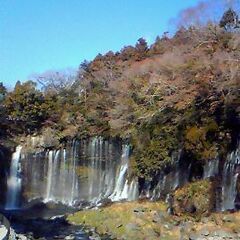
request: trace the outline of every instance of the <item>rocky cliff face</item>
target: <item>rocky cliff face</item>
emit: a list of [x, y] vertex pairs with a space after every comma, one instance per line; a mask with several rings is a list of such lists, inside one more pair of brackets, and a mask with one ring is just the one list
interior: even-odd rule
[[[52, 201], [74, 206], [83, 206], [87, 204], [99, 204], [111, 201], [144, 199], [146, 198], [152, 200], [168, 199], [170, 210], [180, 214], [186, 212], [190, 214], [204, 214], [215, 210], [219, 211], [239, 208], [239, 193], [240, 144], [236, 145], [234, 149], [224, 156], [219, 156], [211, 160], [203, 162], [196, 162], [192, 159], [182, 150], [172, 154], [172, 166], [157, 172], [152, 178], [136, 177], [131, 167], [131, 146], [125, 142], [119, 139], [105, 139], [101, 137], [77, 140], [72, 141], [58, 146], [49, 141], [47, 146], [42, 136], [28, 137], [25, 141], [21, 141], [22, 146], [20, 151], [18, 171], [16, 181], [20, 177], [21, 187], [20, 192], [23, 206], [34, 200], [46, 202]], [[2, 185], [5, 186], [5, 193], [13, 189], [7, 189], [7, 183], [11, 173], [11, 166], [8, 160], [8, 166], [4, 166], [5, 174], [2, 179]], [[8, 194], [4, 194], [3, 200]]]
[[11, 160], [11, 151], [10, 149], [5, 147], [1, 145], [0, 146], [0, 206], [4, 206], [4, 205], [6, 201], [7, 183], [8, 172], [10, 168]]
[[[34, 200], [46, 202], [59, 202], [67, 205], [76, 206], [96, 204], [100, 204], [107, 199], [110, 201], [129, 200], [135, 200], [138, 196], [138, 181], [130, 176], [129, 164], [130, 146], [120, 140], [108, 139], [104, 139], [100, 137], [78, 140], [73, 140], [63, 145], [59, 145], [58, 148], [44, 148], [44, 143], [42, 137], [34, 137], [26, 140], [22, 147], [18, 146], [13, 156], [10, 169], [16, 169], [15, 175], [19, 177], [11, 177], [12, 171], [9, 171], [9, 179], [16, 179], [12, 185], [16, 187], [18, 182], [21, 182], [21, 189], [18, 189], [21, 193], [23, 200], [21, 205], [23, 206]], [[19, 155], [19, 166], [15, 168], [15, 155]], [[18, 190], [9, 188], [7, 192]]]

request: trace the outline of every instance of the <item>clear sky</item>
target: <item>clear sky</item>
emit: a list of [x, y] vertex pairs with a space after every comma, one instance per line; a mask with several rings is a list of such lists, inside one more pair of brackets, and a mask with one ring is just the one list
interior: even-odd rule
[[9, 87], [14, 85], [17, 80], [27, 80], [30, 75], [34, 73], [39, 73], [49, 70], [56, 70], [71, 67], [77, 67], [84, 59], [91, 60], [99, 53], [104, 53], [110, 50], [116, 51], [121, 49], [125, 45], [134, 45], [138, 38], [142, 37], [146, 38], [148, 42], [152, 42], [157, 35], [162, 35], [163, 32], [169, 29], [169, 20], [177, 16], [180, 10], [197, 4], [198, 0], [91, 0], [0, 0], [0, 81]]

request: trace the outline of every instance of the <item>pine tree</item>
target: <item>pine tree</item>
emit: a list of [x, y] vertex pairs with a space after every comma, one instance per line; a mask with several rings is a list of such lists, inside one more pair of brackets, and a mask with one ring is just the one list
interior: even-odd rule
[[232, 9], [230, 8], [226, 11], [225, 11], [220, 21], [219, 26], [223, 28], [227, 31], [233, 31], [235, 29], [240, 27], [240, 24], [238, 14]]

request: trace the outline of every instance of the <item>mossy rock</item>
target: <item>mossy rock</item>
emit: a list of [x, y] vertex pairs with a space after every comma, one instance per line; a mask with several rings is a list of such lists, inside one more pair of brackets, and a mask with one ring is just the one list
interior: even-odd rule
[[214, 201], [215, 203], [214, 194], [214, 183], [209, 180], [202, 180], [190, 183], [179, 189], [174, 193], [174, 210], [175, 214], [179, 215], [186, 214], [197, 216], [204, 216], [209, 215], [209, 214], [214, 208]]

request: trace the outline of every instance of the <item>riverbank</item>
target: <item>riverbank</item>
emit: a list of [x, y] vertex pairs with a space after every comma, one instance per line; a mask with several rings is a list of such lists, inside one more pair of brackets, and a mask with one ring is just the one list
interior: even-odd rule
[[210, 239], [214, 240], [227, 239], [240, 239], [240, 213], [214, 213], [207, 217], [195, 218], [188, 215], [174, 216], [170, 216], [167, 211], [167, 205], [163, 202], [157, 202], [140, 201], [136, 202], [132, 202], [118, 203], [99, 209], [85, 210], [69, 215], [67, 219], [71, 224], [78, 225], [82, 225], [94, 227], [99, 234], [109, 234], [114, 239], [120, 239], [143, 240], [148, 239], [155, 240], [159, 239], [163, 240], [190, 239]]

